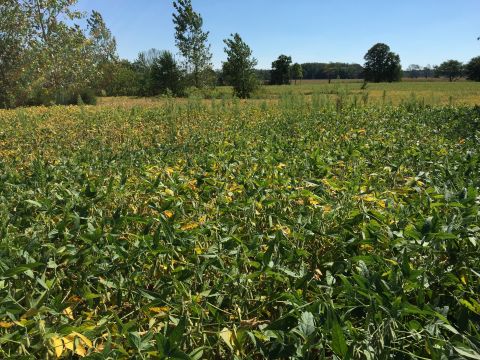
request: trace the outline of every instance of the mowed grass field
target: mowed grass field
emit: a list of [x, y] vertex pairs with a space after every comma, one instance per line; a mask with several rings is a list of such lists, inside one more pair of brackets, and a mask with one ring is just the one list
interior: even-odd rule
[[[370, 83], [362, 90], [363, 82], [360, 80], [334, 80], [329, 84], [327, 80], [303, 80], [289, 86], [262, 86], [253, 95], [249, 102], [260, 102], [264, 101], [276, 103], [283, 97], [300, 96], [305, 97], [314, 102], [352, 104], [357, 107], [367, 105], [375, 105], [380, 106], [417, 104], [434, 106], [445, 105], [471, 105], [480, 104], [480, 83], [476, 82], [462, 81], [450, 82], [439, 79], [425, 81], [421, 79], [408, 79], [398, 83]], [[98, 104], [109, 106], [156, 106], [160, 103], [165, 103], [165, 98], [131, 98], [119, 97], [117, 98], [101, 98]], [[206, 91], [202, 94], [194, 94], [190, 97], [200, 97], [217, 100], [226, 99], [231, 99], [232, 88], [225, 86]]]
[[402, 93], [408, 98], [414, 84], [368, 84], [369, 94], [386, 93], [385, 100], [370, 94], [367, 101], [353, 100], [360, 84], [295, 86], [264, 89], [276, 97], [250, 100], [103, 99], [100, 106], [33, 108], [0, 112], [0, 358], [45, 359], [85, 357], [96, 359], [472, 359], [480, 357], [480, 110], [472, 105], [478, 100], [479, 86], [473, 83], [419, 84], [416, 93], [435, 93], [438, 99], [456, 98], [430, 107], [419, 95], [404, 103], [393, 94]]

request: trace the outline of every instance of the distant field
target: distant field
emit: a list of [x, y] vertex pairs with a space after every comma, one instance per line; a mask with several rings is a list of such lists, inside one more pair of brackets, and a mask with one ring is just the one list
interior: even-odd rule
[[334, 81], [330, 84], [326, 82], [305, 81], [300, 84], [288, 86], [267, 86], [263, 88], [263, 93], [272, 96], [278, 96], [284, 93], [288, 93], [308, 95], [333, 95], [334, 100], [340, 96], [350, 101], [365, 102], [392, 104], [396, 105], [402, 103], [415, 101], [430, 105], [480, 104], [480, 83], [462, 81], [458, 82], [438, 81], [406, 81], [395, 83], [368, 83], [365, 89], [362, 90], [363, 83], [357, 80], [353, 80], [348, 82], [342, 81]]
[[[322, 103], [330, 103], [355, 104], [356, 106], [381, 105], [418, 104], [435, 106], [440, 105], [469, 105], [480, 104], [480, 83], [463, 81], [454, 82], [442, 81], [405, 81], [397, 83], [369, 83], [366, 88], [362, 89], [363, 82], [356, 80], [336, 80], [329, 84], [327, 80], [304, 80], [301, 84], [286, 86], [262, 86], [248, 102], [254, 103], [260, 101], [274, 102], [285, 96], [298, 95], [306, 96], [311, 101], [316, 101]], [[99, 100], [99, 105], [118, 106], [154, 106], [166, 100], [162, 98], [132, 98], [120, 97], [118, 98], [103, 98]], [[210, 90], [202, 97], [217, 99], [226, 99], [231, 98], [231, 88], [225, 86]], [[179, 103], [185, 103], [187, 99], [179, 99]]]

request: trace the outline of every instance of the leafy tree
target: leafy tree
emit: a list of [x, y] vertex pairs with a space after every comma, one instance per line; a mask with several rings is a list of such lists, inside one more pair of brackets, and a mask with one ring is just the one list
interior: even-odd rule
[[272, 63], [271, 78], [271, 83], [274, 85], [279, 85], [290, 84], [290, 66], [292, 62], [292, 57], [284, 55], [280, 55], [277, 60]]
[[93, 64], [93, 58], [91, 50], [87, 45], [86, 37], [83, 31], [74, 21], [81, 19], [83, 15], [72, 8], [78, 0], [24, 0], [23, 9], [29, 20], [30, 39], [29, 43], [32, 54], [32, 62], [33, 68], [38, 70], [34, 84], [36, 91], [36, 101], [46, 102], [51, 101], [62, 103], [68, 98], [70, 93], [77, 92], [81, 89], [88, 87], [89, 83], [96, 75]]
[[138, 95], [143, 96], [152, 96], [155, 94], [154, 91], [152, 79], [152, 72], [153, 66], [162, 53], [160, 50], [153, 48], [146, 51], [140, 52], [136, 60], [133, 65], [135, 70], [137, 74], [138, 84]]
[[449, 81], [452, 82], [457, 79], [461, 77], [463, 74], [463, 64], [460, 62], [456, 60], [449, 60], [444, 62], [437, 67], [436, 70], [437, 75], [442, 76], [449, 78]]
[[367, 53], [364, 58], [366, 62], [364, 66], [365, 70], [365, 81], [380, 82], [386, 81], [391, 82], [396, 81], [400, 81], [401, 77], [401, 73], [400, 56], [390, 51], [390, 47], [386, 44], [378, 43], [371, 48]]
[[476, 57], [472, 59], [471, 59], [469, 63], [466, 66], [466, 74], [468, 79], [471, 80], [476, 81], [480, 81], [480, 57]]
[[140, 84], [140, 79], [135, 67], [132, 63], [127, 60], [120, 60], [118, 61], [110, 62], [104, 65], [104, 73], [103, 82], [99, 84], [100, 88], [109, 96], [135, 96], [139, 94]]
[[92, 11], [91, 15], [87, 22], [89, 30], [91, 45], [93, 49], [94, 56], [97, 64], [105, 63], [117, 60], [117, 50], [116, 39], [113, 37], [111, 32], [106, 25], [101, 14], [96, 11]]
[[292, 65], [291, 72], [292, 76], [295, 81], [295, 85], [297, 82], [297, 80], [302, 80], [303, 78], [303, 71], [302, 66], [298, 63], [296, 63]]
[[111, 71], [111, 63], [118, 61], [117, 52], [116, 41], [111, 32], [106, 25], [101, 14], [96, 11], [92, 11], [90, 18], [87, 21], [90, 38], [90, 46], [94, 63], [93, 65], [96, 67], [97, 75], [93, 80], [94, 84], [91, 85], [99, 92], [104, 91], [109, 86], [107, 81], [113, 81], [110, 71]]
[[224, 42], [226, 45], [225, 51], [227, 55], [227, 61], [223, 63], [223, 71], [226, 83], [233, 86], [235, 96], [242, 98], [248, 98], [258, 85], [258, 80], [254, 69], [257, 64], [257, 60], [252, 57], [252, 52], [250, 48], [242, 39], [238, 33], [236, 33], [229, 39], [225, 39]]
[[172, 53], [168, 51], [163, 51], [153, 62], [151, 70], [151, 77], [152, 89], [154, 94], [165, 94], [170, 92], [174, 95], [179, 96], [183, 94], [183, 79], [182, 72], [177, 63]]
[[44, 104], [69, 102], [94, 84], [101, 75], [99, 63], [101, 45], [112, 44], [112, 39], [99, 13], [94, 13], [88, 22], [92, 37], [90, 39], [77, 22], [83, 18], [83, 14], [73, 9], [78, 0], [26, 0], [20, 1], [2, 0], [0, 10], [0, 75], [2, 84], [0, 92], [0, 106], [13, 106], [44, 103]]
[[27, 76], [26, 70], [28, 62], [26, 58], [26, 49], [28, 42], [28, 25], [27, 18], [16, 0], [5, 0], [0, 3], [0, 107], [14, 107], [20, 104], [27, 95], [28, 91], [27, 84], [29, 80]]
[[198, 88], [203, 87], [207, 85], [207, 70], [211, 68], [211, 60], [212, 56], [210, 52], [210, 45], [207, 43], [209, 32], [203, 31], [203, 20], [200, 14], [194, 11], [190, 0], [176, 0], [173, 4], [176, 11], [173, 15], [173, 22], [175, 26], [175, 39], [176, 45], [184, 59], [184, 66], [187, 73], [192, 76], [193, 85]]

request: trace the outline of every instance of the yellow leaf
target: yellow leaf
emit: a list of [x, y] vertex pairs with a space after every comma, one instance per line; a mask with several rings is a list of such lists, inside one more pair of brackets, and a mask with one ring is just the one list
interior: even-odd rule
[[460, 277], [461, 282], [465, 285], [467, 285], [467, 276], [464, 274], [463, 273]]
[[22, 319], [19, 321], [14, 321], [15, 324], [22, 327], [25, 327], [28, 322], [28, 320], [26, 319]]
[[275, 230], [280, 231], [286, 236], [292, 235], [291, 234], [291, 229], [289, 227], [278, 224], [274, 227]]
[[167, 167], [165, 170], [168, 175], [172, 175], [174, 173], [174, 169], [170, 167]]
[[7, 329], [13, 327], [15, 324], [12, 322], [10, 322], [0, 321], [0, 326], [1, 328], [5, 328]]
[[465, 299], [461, 299], [460, 302], [463, 305], [473, 312], [479, 315], [480, 315], [480, 304], [473, 299], [469, 299], [472, 301], [470, 302]]
[[380, 207], [385, 208], [387, 207], [387, 203], [383, 200], [379, 200], [377, 203]]
[[67, 308], [63, 310], [63, 314], [68, 318], [72, 320], [74, 320], [73, 312], [71, 308], [72, 307], [67, 307]]
[[85, 336], [77, 332], [73, 332], [72, 334], [79, 337], [84, 343], [88, 348], [94, 347], [91, 341]]
[[196, 248], [194, 249], [196, 254], [199, 255], [201, 255], [203, 252], [202, 248], [198, 247], [194, 247]]
[[102, 343], [100, 343], [96, 346], [95, 351], [95, 352], [99, 353], [104, 351], [105, 347], [106, 346]]
[[174, 191], [170, 189], [169, 190], [168, 188], [164, 190], [165, 194], [169, 196], [173, 196], [172, 197], [174, 196]]
[[312, 197], [310, 197], [309, 200], [309, 204], [313, 206], [316, 206], [320, 204], [320, 202], [314, 198]]
[[328, 205], [326, 205], [322, 207], [324, 213], [330, 213], [332, 211], [332, 207]]
[[189, 223], [182, 226], [181, 229], [182, 230], [186, 231], [191, 230], [198, 228], [199, 224], [194, 222], [193, 223]]
[[174, 214], [173, 212], [169, 210], [166, 210], [162, 213], [168, 218], [172, 218]]
[[78, 356], [83, 357], [87, 356], [86, 355], [86, 351], [83, 345], [79, 342], [78, 341], [75, 348], [75, 352]]
[[399, 265], [398, 262], [392, 259], [385, 259], [385, 260], [393, 265], [397, 266]]
[[55, 353], [55, 354], [57, 358], [61, 357], [64, 348], [63, 345], [62, 339], [56, 336], [55, 336], [51, 338]]
[[153, 307], [149, 308], [149, 310], [155, 313], [156, 313], [160, 314], [169, 312], [170, 308], [168, 306], [165, 306], [161, 307]]
[[362, 244], [361, 243], [360, 248], [363, 251], [370, 252], [374, 250], [373, 246], [369, 244]]
[[62, 339], [64, 343], [65, 348], [71, 351], [74, 351], [74, 339], [75, 337], [71, 334], [67, 336], [62, 338]]
[[377, 200], [373, 195], [369, 194], [364, 196], [363, 195], [362, 199], [367, 202], [375, 202]]
[[233, 337], [234, 335], [232, 331], [225, 327], [222, 330], [219, 334], [219, 335], [223, 341], [227, 344], [230, 349], [233, 350], [233, 346], [234, 342], [233, 341]]
[[82, 301], [82, 300], [79, 296], [75, 295], [72, 295], [68, 300], [68, 302], [78, 303]]
[[190, 189], [194, 191], [197, 190], [197, 180], [195, 179], [191, 180], [190, 180], [187, 185]]

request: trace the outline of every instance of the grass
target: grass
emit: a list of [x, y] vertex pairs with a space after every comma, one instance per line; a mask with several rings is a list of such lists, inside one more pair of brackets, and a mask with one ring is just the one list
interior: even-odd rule
[[180, 103], [169, 98], [146, 106], [116, 106], [35, 108], [0, 112], [0, 358], [67, 358], [73, 355], [92, 358], [253, 359], [386, 358], [407, 359], [479, 358], [480, 350], [480, 232], [479, 225], [480, 177], [480, 112], [471, 106], [429, 106], [415, 101], [398, 106], [329, 101], [321, 96], [281, 95], [276, 101], [202, 101], [194, 98]]
[[[480, 83], [463, 81], [454, 82], [438, 81], [405, 81], [397, 83], [369, 83], [366, 88], [362, 90], [363, 82], [357, 81], [333, 80], [331, 84], [326, 81], [303, 80], [302, 84], [287, 86], [263, 86], [254, 94], [249, 102], [258, 103], [265, 101], [277, 103], [280, 98], [287, 96], [305, 96], [310, 99], [317, 98], [324, 102], [336, 102], [339, 97], [343, 102], [355, 104], [382, 105], [395, 105], [408, 104], [414, 102], [429, 106], [448, 105], [472, 105], [480, 103]], [[161, 98], [101, 98], [99, 104], [106, 106], [156, 106], [160, 103], [165, 103], [167, 99]], [[206, 92], [205, 97], [209, 99], [231, 99], [232, 91], [230, 87], [217, 87], [216, 89]], [[180, 100], [185, 104], [188, 100]]]

